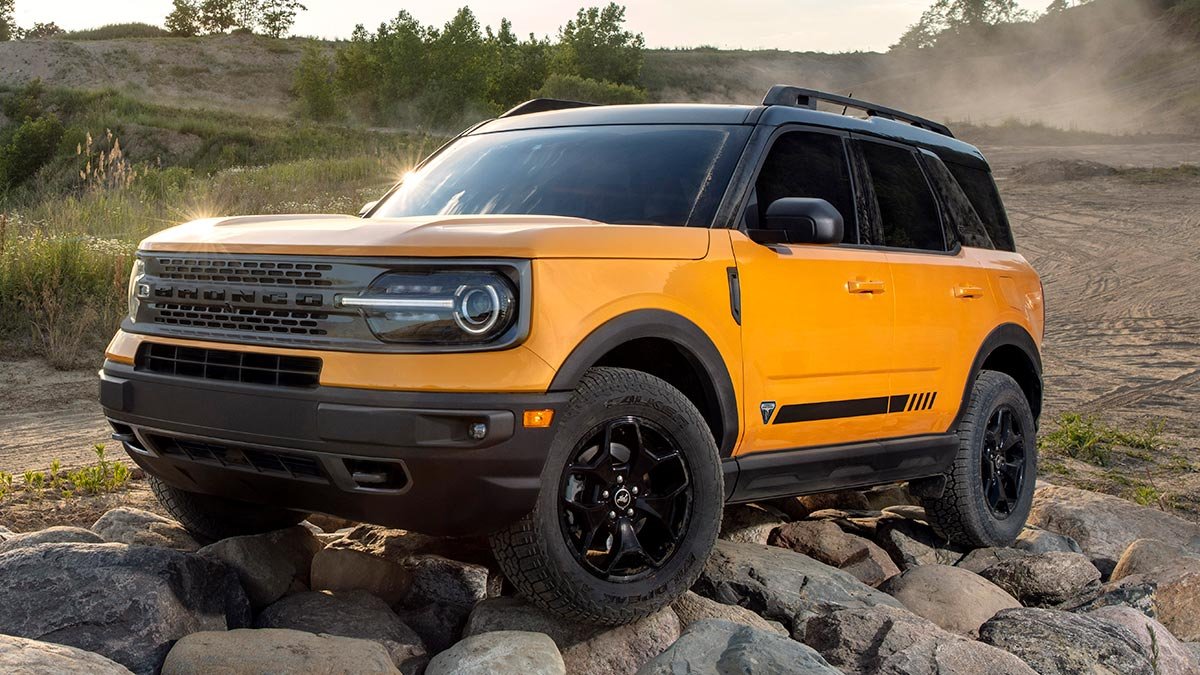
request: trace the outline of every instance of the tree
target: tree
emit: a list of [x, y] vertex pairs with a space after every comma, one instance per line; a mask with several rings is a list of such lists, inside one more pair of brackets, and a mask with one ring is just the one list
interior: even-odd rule
[[284, 37], [294, 25], [297, 13], [308, 9], [297, 0], [262, 0], [259, 9], [259, 22], [263, 34], [276, 38]]
[[238, 25], [237, 0], [201, 0], [198, 9], [199, 14], [198, 23], [202, 33], [222, 33]]
[[66, 33], [66, 31], [53, 22], [35, 22], [32, 27], [23, 31], [21, 35], [21, 39], [45, 39]]
[[0, 41], [7, 41], [16, 38], [17, 28], [13, 16], [15, 0], [0, 0]]
[[502, 19], [499, 31], [493, 34], [490, 26], [486, 31], [486, 41], [489, 47], [491, 64], [487, 88], [487, 100], [501, 108], [508, 108], [532, 97], [534, 91], [544, 85], [548, 74], [550, 45], [548, 41], [538, 39], [531, 34], [526, 42], [519, 41], [507, 19]]
[[199, 19], [200, 17], [198, 7], [190, 0], [173, 0], [174, 10], [165, 18], [165, 27], [173, 35], [184, 37], [192, 37], [198, 35], [200, 31]]
[[429, 85], [424, 97], [424, 107], [431, 116], [438, 119], [462, 113], [464, 109], [484, 102], [488, 84], [488, 62], [484, 47], [484, 39], [479, 22], [469, 7], [463, 6], [439, 32], [431, 33], [432, 37], [427, 46]]
[[293, 93], [300, 99], [302, 116], [319, 121], [331, 120], [342, 116], [334, 76], [334, 64], [327, 54], [315, 45], [306, 46], [294, 76]]
[[1061, 12], [1069, 7], [1067, 0], [1052, 0], [1052, 1], [1047, 8], [1046, 13], [1049, 14]]
[[592, 7], [579, 9], [575, 19], [569, 21], [559, 30], [559, 43], [553, 69], [557, 73], [582, 77], [588, 79], [635, 85], [639, 82], [643, 62], [644, 36], [625, 30], [625, 7], [610, 2], [605, 8]]
[[931, 46], [946, 32], [980, 34], [999, 24], [1016, 22], [1031, 19], [1031, 14], [1019, 7], [1016, 0], [936, 0], [922, 15], [918, 22], [907, 29], [893, 49], [918, 48]]

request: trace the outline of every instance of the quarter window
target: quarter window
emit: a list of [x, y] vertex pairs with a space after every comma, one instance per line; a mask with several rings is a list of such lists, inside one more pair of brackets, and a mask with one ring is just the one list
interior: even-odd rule
[[937, 203], [914, 152], [906, 148], [887, 144], [863, 141], [861, 146], [873, 187], [883, 234], [883, 245], [888, 247], [940, 251], [948, 250], [938, 211]]

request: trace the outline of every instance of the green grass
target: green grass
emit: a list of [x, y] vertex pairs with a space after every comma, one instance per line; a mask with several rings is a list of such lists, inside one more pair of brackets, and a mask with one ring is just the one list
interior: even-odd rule
[[98, 444], [94, 446], [96, 462], [72, 471], [63, 471], [60, 460], [54, 460], [47, 471], [24, 471], [21, 482], [15, 482], [12, 474], [0, 470], [0, 501], [11, 496], [26, 495], [34, 499], [41, 499], [48, 496], [58, 498], [109, 493], [124, 489], [133, 476], [127, 465], [107, 459], [104, 444]]
[[1152, 420], [1133, 430], [1121, 430], [1103, 423], [1094, 416], [1075, 413], [1062, 413], [1056, 421], [1056, 427], [1041, 436], [1038, 443], [1042, 449], [1051, 453], [1063, 455], [1103, 467], [1112, 465], [1114, 450], [1118, 450], [1129, 456], [1147, 461], [1154, 458], [1150, 451], [1160, 450], [1167, 445], [1162, 436], [1166, 424], [1160, 420]]

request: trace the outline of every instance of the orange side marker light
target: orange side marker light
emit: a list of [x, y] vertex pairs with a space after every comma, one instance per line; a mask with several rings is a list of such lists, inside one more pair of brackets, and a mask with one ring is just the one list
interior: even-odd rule
[[543, 409], [541, 410], [525, 410], [523, 416], [523, 423], [526, 428], [547, 428], [551, 425], [555, 412], [551, 409]]

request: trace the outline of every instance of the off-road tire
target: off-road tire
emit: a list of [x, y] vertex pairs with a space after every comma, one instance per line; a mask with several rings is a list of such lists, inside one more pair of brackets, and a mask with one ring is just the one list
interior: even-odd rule
[[235, 536], [258, 534], [286, 528], [298, 524], [306, 518], [308, 514], [273, 507], [236, 501], [182, 490], [174, 487], [153, 476], [147, 476], [153, 493], [167, 512], [195, 537], [204, 544]]
[[[1011, 376], [995, 371], [981, 371], [973, 386], [970, 400], [958, 428], [959, 448], [953, 465], [945, 475], [946, 483], [941, 497], [922, 499], [929, 522], [937, 532], [953, 543], [970, 548], [1010, 546], [1023, 528], [1031, 508], [1036, 479], [1037, 451], [1035, 419], [1022, 389]], [[988, 506], [981, 477], [986, 427], [995, 410], [1006, 405], [1014, 412], [1025, 437], [1024, 475], [1016, 504], [1005, 518], [998, 518]]]
[[[557, 428], [542, 475], [542, 488], [534, 510], [514, 524], [490, 537], [492, 549], [505, 575], [521, 595], [543, 608], [567, 619], [610, 625], [629, 623], [665, 607], [694, 584], [710, 554], [720, 528], [723, 509], [723, 476], [717, 447], [706, 422], [695, 406], [679, 391], [665, 381], [642, 372], [618, 368], [593, 368], [584, 375], [568, 405], [555, 420]], [[651, 421], [669, 433], [687, 463], [692, 489], [692, 504], [685, 532], [674, 554], [647, 578], [619, 583], [596, 577], [583, 567], [572, 552], [560, 524], [560, 483], [565, 467], [588, 430], [625, 415], [635, 415]]]

